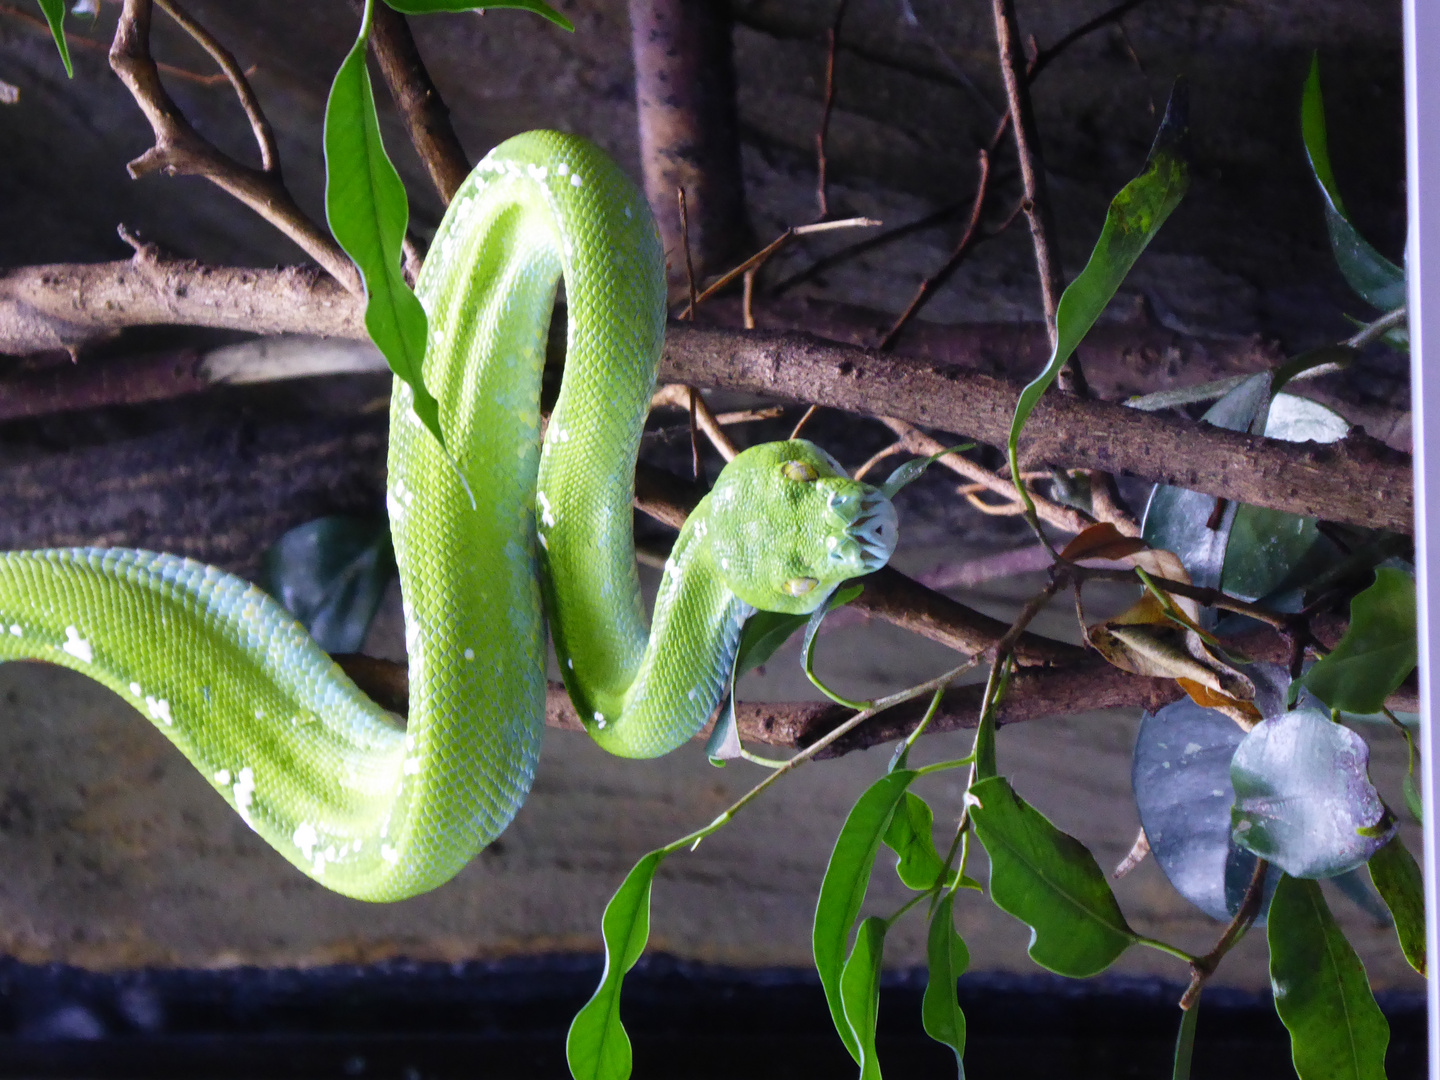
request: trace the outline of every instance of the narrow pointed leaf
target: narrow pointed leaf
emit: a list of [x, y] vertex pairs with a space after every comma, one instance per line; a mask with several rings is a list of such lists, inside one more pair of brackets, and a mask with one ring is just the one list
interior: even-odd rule
[[619, 1005], [623, 978], [641, 956], [648, 938], [651, 890], [655, 873], [666, 855], [663, 851], [651, 851], [637, 863], [607, 905], [601, 922], [605, 949], [605, 966], [597, 991], [575, 1017], [567, 1035], [566, 1056], [574, 1080], [625, 1080], [631, 1075], [632, 1055], [631, 1045], [620, 1018]]
[[1302, 135], [1311, 166], [1324, 200], [1326, 223], [1332, 249], [1341, 273], [1354, 291], [1370, 304], [1383, 311], [1393, 310], [1406, 302], [1406, 287], [1403, 269], [1381, 255], [1361, 235], [1350, 220], [1335, 182], [1328, 153], [1328, 141], [1319, 74], [1318, 53], [1313, 58], [1302, 96]]
[[383, 146], [366, 59], [371, 9], [368, 1], [361, 32], [334, 78], [326, 109], [323, 136], [326, 166], [325, 210], [332, 234], [360, 271], [366, 290], [365, 326], [392, 370], [413, 391], [412, 410], [443, 446], [437, 402], [423, 384], [422, 370], [427, 338], [427, 316], [419, 300], [406, 283], [401, 270], [402, 245], [408, 222], [408, 204], [403, 184]]
[[67, 12], [67, 0], [37, 0], [49, 27], [68, 77], [73, 79], [73, 67], [64, 30], [64, 23]]
[[948, 448], [928, 457], [913, 459], [896, 468], [878, 490], [892, 501], [902, 489], [917, 479], [933, 464], [948, 454], [962, 452], [973, 448], [973, 442]]
[[1362, 963], [1335, 922], [1316, 882], [1285, 876], [1278, 884], [1270, 909], [1267, 933], [1270, 950], [1270, 974], [1276, 1010], [1291, 1035], [1292, 1059], [1299, 1080], [1385, 1080], [1384, 1057], [1389, 1038], [1388, 1024], [1376, 1003]]
[[880, 1080], [881, 1074], [875, 1044], [883, 950], [887, 926], [883, 918], [871, 916], [862, 922], [857, 933], [855, 945], [843, 968], [840, 978], [840, 990], [846, 1021], [860, 1053], [860, 1080]]
[[840, 981], [848, 939], [865, 897], [875, 858], [896, 806], [918, 773], [912, 770], [899, 770], [886, 774], [863, 793], [850, 812], [838, 836], [825, 873], [817, 903], [812, 938], [816, 968], [838, 1033], [858, 1064], [862, 1053], [846, 1020], [841, 995]]
[[1197, 996], [1188, 1009], [1182, 1011], [1182, 1021], [1178, 1032], [1172, 1074], [1173, 1080], [1190, 1080], [1191, 1069], [1196, 1031], [1198, 1023], [1199, 997]]
[[422, 14], [490, 9], [518, 9], [532, 12], [546, 19], [567, 31], [573, 31], [573, 25], [568, 19], [542, 0], [463, 0], [385, 0], [388, 6], [405, 14]]
[[1416, 861], [1403, 844], [1400, 836], [1396, 835], [1372, 856], [1368, 865], [1372, 882], [1391, 913], [1402, 952], [1410, 965], [1422, 976], [1427, 975], [1427, 956], [1423, 877]]
[[1097, 974], [1111, 964], [1138, 938], [1128, 925], [1095, 858], [1080, 841], [1064, 833], [1016, 795], [1004, 777], [978, 781], [970, 791], [979, 804], [971, 806], [971, 818], [991, 860], [990, 892], [996, 905], [1032, 927], [1029, 955], [1036, 963], [1058, 974], [1079, 978]]
[[1010, 430], [1007, 450], [1012, 474], [1019, 484], [1018, 438], [1033, 409], [1109, 302], [1137, 259], [1182, 198], [1189, 182], [1189, 167], [1184, 143], [1188, 125], [1187, 93], [1184, 82], [1177, 82], [1143, 172], [1114, 196], [1098, 241], [1086, 266], [1063, 292], [1056, 311], [1056, 345], [1043, 371], [1021, 393]]
[[1402, 795], [1408, 809], [1417, 823], [1423, 824], [1424, 818], [1423, 803], [1418, 786], [1412, 774], [1407, 773], [1402, 783]]
[[936, 905], [930, 921], [927, 942], [928, 979], [922, 1000], [922, 1023], [925, 1031], [933, 1039], [951, 1048], [955, 1053], [959, 1080], [964, 1080], [963, 1058], [966, 1038], [966, 1021], [957, 999], [957, 980], [969, 966], [969, 954], [966, 945], [954, 928], [953, 915], [953, 895], [946, 895]]
[[895, 810], [883, 839], [883, 843], [897, 853], [896, 873], [906, 887], [919, 891], [932, 889], [945, 871], [944, 861], [936, 850], [933, 838], [933, 812], [923, 798], [907, 790]]
[[1361, 714], [1380, 712], [1388, 695], [1396, 690], [1417, 664], [1415, 581], [1412, 576], [1393, 567], [1377, 567], [1375, 583], [1352, 599], [1350, 626], [1334, 649], [1309, 669], [1298, 681], [1330, 708]]

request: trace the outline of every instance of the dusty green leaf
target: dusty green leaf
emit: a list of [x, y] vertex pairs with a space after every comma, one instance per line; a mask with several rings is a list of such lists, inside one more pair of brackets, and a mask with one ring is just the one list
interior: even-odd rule
[[962, 452], [973, 448], [973, 442], [951, 447], [924, 458], [913, 459], [904, 463], [895, 469], [879, 489], [886, 497], [893, 500], [902, 489], [917, 479], [933, 464], [949, 454]]
[[1352, 289], [1366, 301], [1382, 311], [1395, 310], [1406, 302], [1406, 284], [1403, 270], [1382, 255], [1362, 237], [1350, 220], [1335, 182], [1328, 153], [1328, 140], [1319, 73], [1318, 53], [1313, 58], [1303, 91], [1301, 117], [1302, 135], [1313, 173], [1322, 193], [1328, 234], [1339, 269]]
[[1311, 667], [1298, 681], [1330, 708], [1361, 714], [1379, 713], [1388, 695], [1396, 690], [1417, 664], [1416, 607], [1414, 578], [1400, 569], [1378, 566], [1374, 583], [1352, 599], [1350, 626], [1335, 648]]
[[64, 23], [67, 12], [66, 0], [38, 0], [39, 5], [49, 26], [50, 30], [68, 77], [73, 78], [73, 67], [64, 30]]
[[546, 19], [567, 31], [573, 31], [573, 25], [568, 19], [542, 0], [483, 0], [479, 2], [472, 0], [385, 0], [388, 6], [404, 14], [422, 14], [489, 9], [518, 9], [532, 12]]
[[923, 798], [907, 790], [897, 807], [882, 841], [897, 854], [896, 870], [901, 882], [913, 890], [922, 891], [933, 888], [945, 869], [943, 860], [936, 849], [933, 838], [933, 812]]
[[1360, 866], [1393, 834], [1394, 821], [1368, 777], [1368, 744], [1351, 730], [1333, 722], [1327, 714], [1314, 708], [1300, 708], [1270, 717], [1247, 734], [1234, 753], [1229, 770], [1236, 798], [1230, 815], [1234, 842], [1298, 878], [1329, 878]]
[[260, 584], [290, 611], [324, 650], [331, 653], [357, 653], [396, 569], [389, 529], [384, 519], [332, 516], [304, 523], [285, 533], [262, 557]]
[[427, 318], [423, 306], [405, 281], [401, 267], [402, 246], [408, 222], [408, 204], [403, 183], [384, 150], [365, 56], [374, 0], [368, 0], [360, 34], [336, 74], [326, 106], [323, 137], [326, 166], [325, 204], [328, 222], [335, 239], [357, 265], [366, 289], [365, 326], [393, 372], [413, 391], [412, 409], [443, 447], [437, 401], [424, 385], [422, 371], [427, 339]]
[[627, 1080], [631, 1073], [632, 1057], [631, 1043], [621, 1021], [619, 1009], [623, 978], [642, 954], [648, 938], [651, 890], [655, 873], [666, 855], [663, 851], [651, 851], [637, 863], [606, 906], [601, 924], [606, 958], [601, 981], [594, 995], [574, 1017], [567, 1036], [566, 1056], [574, 1080]]
[[1090, 851], [1081, 842], [1056, 828], [1051, 822], [1017, 796], [1004, 778], [997, 777], [977, 782], [971, 789], [971, 819], [991, 861], [990, 893], [996, 905], [1032, 927], [1029, 955], [1038, 964], [1058, 974], [1079, 978], [1097, 974], [1115, 961], [1138, 938], [1127, 923], [1103, 874]]
[[955, 1053], [959, 1080], [964, 1080], [963, 1058], [966, 1038], [966, 1021], [957, 999], [957, 980], [969, 966], [969, 952], [964, 942], [953, 926], [953, 894], [946, 894], [936, 905], [931, 917], [927, 938], [928, 979], [922, 1000], [922, 1021], [924, 1029], [931, 1038], [951, 1048]]
[[1189, 182], [1189, 167], [1185, 146], [1188, 118], [1186, 85], [1178, 80], [1143, 171], [1115, 196], [1087, 265], [1065, 290], [1056, 308], [1057, 343], [1043, 371], [1022, 390], [1007, 441], [1012, 477], [1022, 476], [1018, 463], [1018, 438], [1033, 409], [1114, 295], [1135, 262], [1183, 196]]
[[881, 1074], [875, 1044], [881, 971], [887, 923], [883, 918], [871, 916], [862, 922], [858, 930], [854, 947], [841, 972], [840, 991], [846, 1021], [860, 1053], [860, 1080], [880, 1080]]
[[848, 939], [865, 897], [875, 858], [898, 802], [918, 773], [913, 770], [898, 770], [881, 777], [862, 794], [850, 812], [836, 840], [819, 893], [812, 936], [815, 963], [837, 1031], [857, 1064], [861, 1061], [861, 1051], [846, 1020], [841, 995], [840, 981]]
[[1372, 882], [1391, 913], [1402, 952], [1410, 965], [1423, 977], [1427, 972], [1426, 931], [1423, 878], [1420, 868], [1397, 834], [1370, 858], [1368, 866]]
[[1363, 965], [1334, 920], [1316, 882], [1285, 876], [1277, 887], [1270, 908], [1267, 932], [1270, 950], [1270, 974], [1276, 1010], [1291, 1035], [1292, 1059], [1299, 1080], [1385, 1080], [1384, 1057], [1389, 1038], [1388, 1024], [1375, 1001]]
[[[811, 619], [811, 615], [756, 611], [747, 621], [742, 632], [735, 665], [737, 679], [751, 670], [767, 662], [790, 637]], [[863, 584], [852, 584], [835, 589], [826, 606], [828, 612], [851, 602], [863, 592]]]

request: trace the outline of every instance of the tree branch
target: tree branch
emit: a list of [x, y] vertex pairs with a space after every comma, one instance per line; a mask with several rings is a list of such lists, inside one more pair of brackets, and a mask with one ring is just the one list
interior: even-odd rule
[[164, 87], [148, 47], [152, 8], [151, 0], [125, 0], [110, 52], [110, 65], [134, 97], [153, 129], [155, 145], [128, 165], [130, 175], [136, 179], [158, 170], [171, 175], [200, 175], [208, 179], [276, 226], [352, 293], [361, 294], [360, 277], [351, 262], [331, 237], [306, 216], [276, 175], [243, 165], [211, 145], [195, 131]]
[[[1337, 444], [1287, 443], [1124, 408], [1118, 404], [1056, 395], [1042, 400], [1027, 426], [1021, 462], [1118, 472], [1301, 515], [1406, 533], [1413, 532], [1413, 478], [1410, 459], [1359, 431]], [[118, 327], [167, 323], [364, 338], [359, 301], [304, 271], [234, 270], [141, 256], [120, 263], [22, 268], [0, 276], [0, 350], [15, 353], [76, 347]], [[891, 356], [794, 333], [745, 332], [671, 323], [660, 379], [704, 387], [733, 389], [916, 424], [1003, 446], [1019, 391], [1015, 385], [956, 366]]]
[[722, 269], [749, 245], [750, 229], [745, 211], [740, 164], [729, 10], [723, 0], [629, 0], [642, 168], [647, 199], [657, 219], [670, 266], [672, 284], [685, 281], [675, 191], [682, 188], [687, 196], [693, 257], [700, 277]]

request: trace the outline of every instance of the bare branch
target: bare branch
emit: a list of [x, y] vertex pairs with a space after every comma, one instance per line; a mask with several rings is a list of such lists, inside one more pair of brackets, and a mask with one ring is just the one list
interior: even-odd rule
[[164, 87], [148, 47], [152, 0], [125, 0], [110, 52], [110, 64], [143, 111], [155, 134], [155, 145], [128, 165], [133, 179], [158, 170], [171, 175], [202, 175], [279, 228], [349, 291], [358, 295], [362, 288], [357, 270], [332, 238], [309, 219], [274, 175], [241, 164], [211, 145], [195, 131]]
[[666, 252], [671, 257], [670, 278], [673, 284], [683, 283], [683, 268], [679, 264], [679, 222], [674, 192], [683, 187], [689, 199], [690, 230], [697, 273], [703, 279], [749, 246], [750, 230], [745, 210], [740, 166], [729, 5], [722, 0], [629, 0], [642, 166], [646, 196], [657, 218]]
[[[1280, 442], [1130, 409], [1111, 403], [1057, 395], [1043, 399], [1027, 426], [1021, 464], [1123, 471], [1150, 480], [1307, 516], [1410, 533], [1414, 528], [1411, 460], [1357, 430], [1342, 442], [1324, 445]], [[0, 275], [0, 352], [25, 353], [48, 349], [75, 349], [123, 326], [176, 324], [364, 338], [359, 301], [304, 271], [235, 270], [174, 261], [137, 259], [105, 264], [22, 268]], [[748, 332], [671, 323], [660, 377], [663, 381], [722, 388], [882, 417], [1004, 445], [1018, 392], [1017, 386], [949, 362], [891, 356], [794, 333]], [[967, 358], [972, 366], [988, 366], [984, 351], [1002, 340], [1013, 346], [1034, 332], [1023, 327], [946, 328], [956, 352], [968, 333], [989, 344]], [[1111, 334], [1135, 334], [1129, 328], [1111, 328]]]
[[272, 129], [243, 71], [231, 53], [207, 30], [192, 18], [172, 0], [154, 0], [157, 4], [210, 55], [232, 87], [249, 121], [261, 155], [262, 170], [279, 180], [280, 174], [279, 160]]

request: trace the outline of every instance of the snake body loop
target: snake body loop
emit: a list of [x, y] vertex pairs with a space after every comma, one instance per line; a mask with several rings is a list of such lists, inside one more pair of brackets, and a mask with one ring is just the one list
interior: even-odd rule
[[[584, 140], [553, 132], [530, 132], [496, 147], [463, 184], [440, 227], [417, 286], [431, 326], [423, 378], [438, 401], [451, 462], [414, 415], [410, 389], [397, 380], [392, 400], [387, 502], [401, 577], [411, 689], [408, 724], [369, 701], [279, 604], [241, 579], [187, 559], [127, 549], [64, 549], [0, 554], [0, 659], [35, 658], [66, 665], [111, 687], [157, 725], [254, 829], [292, 863], [328, 888], [365, 900], [398, 900], [444, 883], [505, 828], [526, 797], [534, 775], [544, 718], [546, 617], [568, 690], [589, 731], [608, 751], [634, 757], [661, 755], [693, 737], [721, 700], [745, 617], [756, 607], [801, 612], [815, 609], [840, 581], [883, 564], [895, 544], [894, 510], [879, 492], [848, 479], [827, 455], [802, 440], [756, 447], [733, 461], [680, 533], [646, 630], [631, 534], [634, 460], [655, 376], [664, 327], [664, 254], [644, 198], [603, 153]], [[565, 378], [542, 441], [540, 433], [540, 378], [557, 281], [564, 279], [569, 320]]]

